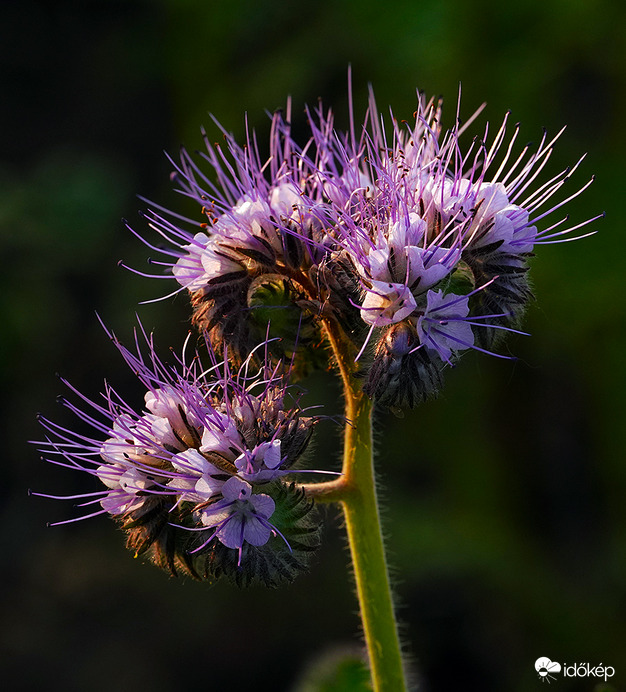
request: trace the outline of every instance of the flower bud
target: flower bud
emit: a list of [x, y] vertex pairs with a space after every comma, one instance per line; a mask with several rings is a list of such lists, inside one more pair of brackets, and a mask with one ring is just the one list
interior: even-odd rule
[[368, 371], [363, 389], [366, 394], [380, 403], [393, 409], [407, 407], [411, 408], [430, 397], [436, 395], [443, 383], [441, 371], [443, 367], [441, 361], [433, 360], [425, 349], [420, 349], [416, 331], [410, 323], [402, 322], [390, 326], [382, 331], [376, 344], [373, 361]]

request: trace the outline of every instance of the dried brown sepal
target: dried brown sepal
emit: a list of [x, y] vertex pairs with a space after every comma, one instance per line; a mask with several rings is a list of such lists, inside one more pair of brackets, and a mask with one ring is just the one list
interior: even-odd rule
[[171, 512], [172, 498], [148, 496], [141, 507], [122, 516], [120, 520], [121, 528], [127, 533], [126, 546], [136, 557], [146, 556], [158, 567], [168, 572], [173, 576], [184, 575], [199, 579], [188, 551], [190, 533], [169, 524], [178, 518], [178, 512]]

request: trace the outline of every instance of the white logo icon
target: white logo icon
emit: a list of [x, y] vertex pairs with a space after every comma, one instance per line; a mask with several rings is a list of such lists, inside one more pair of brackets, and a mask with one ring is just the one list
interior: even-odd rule
[[557, 662], [552, 662], [548, 657], [539, 657], [535, 663], [535, 668], [542, 682], [548, 681], [548, 683], [552, 680], [556, 679], [553, 674], [561, 673], [561, 664]]

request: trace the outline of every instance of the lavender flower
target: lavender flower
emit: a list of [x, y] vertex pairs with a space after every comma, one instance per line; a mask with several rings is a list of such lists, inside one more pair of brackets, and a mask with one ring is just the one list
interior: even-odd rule
[[200, 510], [201, 521], [206, 526], [215, 528], [215, 535], [223, 545], [229, 548], [237, 549], [239, 555], [238, 564], [240, 566], [243, 546], [247, 543], [253, 546], [261, 546], [266, 544], [272, 534], [276, 535], [278, 531], [269, 521], [275, 510], [275, 502], [271, 497], [265, 494], [252, 494], [252, 486], [234, 475], [221, 487], [222, 500], [212, 504]]
[[441, 360], [449, 363], [454, 350], [467, 348], [473, 346], [474, 338], [471, 326], [466, 320], [469, 310], [469, 298], [465, 296], [458, 296], [452, 293], [445, 294], [441, 291], [434, 291], [428, 290], [426, 300], [426, 306], [423, 312], [417, 320], [417, 330], [420, 342], [425, 348], [437, 354]]
[[319, 417], [306, 415], [287, 379], [290, 370], [265, 362], [253, 372], [250, 358], [235, 372], [209, 348], [209, 365], [204, 365], [196, 352], [188, 362], [184, 354], [173, 367], [165, 364], [156, 355], [152, 339], [144, 333], [149, 353], [144, 357], [136, 337], [136, 352], [130, 351], [112, 336], [115, 345], [146, 389], [144, 412], [136, 412], [107, 384], [103, 405], [87, 399], [74, 390], [86, 406], [80, 407], [63, 399], [66, 406], [98, 433], [93, 437], [81, 435], [40, 417], [49, 435], [42, 449], [49, 461], [96, 476], [104, 486], [102, 490], [67, 499], [83, 499], [81, 505], [96, 509], [86, 515], [110, 514], [128, 533], [127, 545], [137, 554], [145, 553], [173, 575], [182, 572], [198, 578], [213, 578], [224, 572], [241, 585], [259, 579], [270, 585], [292, 577], [305, 566], [307, 554], [319, 543], [318, 526], [313, 517], [312, 505], [294, 485], [284, 480], [305, 451]]
[[180, 217], [157, 206], [151, 214], [151, 226], [173, 244], [169, 267], [178, 284], [190, 293], [195, 323], [215, 343], [225, 341], [243, 358], [250, 352], [255, 327], [265, 329], [268, 318], [282, 337], [295, 330], [296, 317], [304, 335], [300, 348], [322, 339], [321, 325], [337, 324], [354, 347], [355, 359], [361, 363], [366, 394], [391, 407], [413, 406], [439, 389], [442, 370], [455, 363], [462, 352], [472, 348], [494, 354], [500, 333], [518, 330], [520, 318], [532, 295], [527, 278], [528, 260], [538, 245], [574, 239], [570, 234], [594, 219], [566, 228], [567, 217], [545, 225], [548, 218], [591, 184], [556, 202], [551, 202], [581, 162], [541, 184], [536, 184], [561, 133], [549, 141], [545, 132], [534, 153], [527, 146], [514, 155], [519, 125], [507, 136], [508, 114], [492, 138], [488, 124], [481, 139], [475, 139], [465, 151], [460, 138], [482, 108], [464, 125], [442, 130], [442, 105], [419, 97], [414, 126], [395, 121], [387, 131], [371, 94], [364, 123], [357, 131], [350, 102], [351, 123], [347, 134], [335, 130], [332, 112], [319, 108], [308, 112], [311, 136], [301, 148], [291, 138], [289, 120], [276, 113], [272, 120], [269, 160], [261, 161], [253, 134], [242, 148], [227, 134], [228, 155], [208, 144], [204, 156], [218, 180], [213, 183], [184, 151], [175, 176], [182, 193], [197, 201], [208, 222], [183, 221], [203, 227], [193, 235], [180, 224]]

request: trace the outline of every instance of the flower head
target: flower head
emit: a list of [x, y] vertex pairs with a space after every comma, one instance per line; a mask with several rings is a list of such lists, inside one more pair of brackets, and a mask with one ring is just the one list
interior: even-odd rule
[[[128, 532], [128, 546], [137, 553], [146, 553], [159, 565], [175, 574], [179, 571], [207, 579], [225, 571], [240, 583], [249, 583], [253, 576], [269, 583], [292, 577], [305, 563], [306, 553], [318, 543], [317, 524], [311, 522], [312, 506], [294, 486], [284, 481], [306, 449], [319, 417], [306, 415], [287, 379], [289, 373], [266, 360], [253, 373], [250, 358], [235, 372], [209, 348], [209, 365], [204, 365], [196, 352], [188, 363], [184, 355], [175, 366], [165, 365], [156, 355], [152, 339], [144, 334], [149, 351], [146, 358], [139, 348], [131, 352], [113, 337], [115, 345], [145, 387], [145, 411], [137, 411], [107, 386], [103, 405], [81, 397], [86, 408], [63, 402], [98, 434], [88, 438], [41, 417], [49, 436], [42, 449], [49, 461], [94, 475], [104, 488], [84, 496], [84, 505], [97, 507], [90, 515], [108, 513]], [[274, 571], [259, 568], [258, 561], [274, 564]]]
[[[151, 226], [174, 244], [171, 274], [191, 296], [196, 326], [208, 332], [212, 342], [227, 343], [243, 358], [250, 352], [256, 327], [265, 329], [268, 319], [282, 335], [300, 333], [300, 344], [292, 344], [293, 353], [323, 340], [323, 325], [339, 324], [361, 364], [365, 392], [392, 406], [414, 405], [437, 390], [442, 370], [455, 363], [462, 352], [471, 349], [493, 352], [501, 333], [516, 330], [531, 293], [527, 277], [528, 260], [539, 245], [573, 239], [571, 233], [594, 219], [569, 227], [566, 219], [548, 220], [590, 183], [563, 198], [558, 195], [581, 162], [538, 185], [560, 133], [550, 141], [545, 132], [534, 152], [528, 146], [514, 154], [520, 126], [510, 129], [508, 114], [493, 136], [489, 126], [465, 148], [462, 134], [482, 110], [446, 131], [442, 125], [442, 104], [419, 96], [413, 124], [393, 122], [387, 128], [371, 94], [363, 126], [356, 128], [352, 114], [349, 132], [336, 131], [332, 112], [320, 107], [307, 112], [311, 134], [301, 147], [292, 139], [289, 120], [278, 113], [272, 117], [269, 159], [262, 161], [253, 134], [242, 148], [227, 134], [228, 154], [208, 144], [204, 157], [217, 180], [213, 183], [185, 151], [176, 169], [180, 191], [197, 201], [205, 220], [194, 234], [185, 229], [177, 215], [152, 211]], [[407, 376], [412, 384], [397, 386]]]
[[[270, 157], [266, 162], [261, 159], [254, 135], [249, 134], [245, 147], [240, 146], [231, 135], [225, 133], [226, 147], [211, 144], [205, 134], [206, 151], [202, 155], [204, 165], [213, 170], [217, 185], [205, 175], [189, 153], [183, 150], [174, 175], [180, 192], [198, 203], [199, 219], [186, 219], [155, 206], [147, 215], [150, 227], [173, 246], [167, 263], [180, 288], [189, 292], [193, 310], [193, 321], [200, 331], [207, 331], [218, 353], [224, 343], [229, 345], [231, 358], [245, 359], [265, 334], [267, 327], [266, 306], [273, 310], [272, 323], [287, 319], [287, 327], [278, 335], [292, 339], [297, 331], [300, 346], [317, 337], [310, 328], [310, 317], [318, 307], [309, 302], [317, 268], [329, 253], [329, 239], [326, 232], [325, 205], [321, 203], [321, 192], [301, 151], [290, 136], [289, 109], [286, 120], [280, 112], [273, 115], [270, 139]], [[288, 338], [281, 346], [290, 346]]]
[[547, 163], [560, 133], [550, 141], [545, 133], [534, 153], [526, 146], [517, 157], [513, 153], [520, 126], [507, 138], [508, 114], [492, 139], [488, 125], [481, 140], [476, 139], [464, 151], [460, 123], [444, 133], [441, 104], [419, 98], [414, 125], [393, 122], [391, 132], [385, 130], [371, 93], [369, 107], [359, 139], [353, 127], [345, 136], [331, 131], [332, 116], [318, 108], [313, 133], [317, 149], [325, 151], [321, 173], [335, 212], [334, 236], [360, 284], [359, 298], [353, 302], [369, 331], [357, 346], [359, 359], [373, 343], [373, 359], [366, 368], [364, 391], [390, 406], [412, 406], [437, 391], [441, 381], [439, 373], [469, 348], [491, 352], [501, 332], [516, 331], [525, 306], [532, 296], [527, 279], [528, 260], [538, 245], [574, 239], [570, 234], [595, 219], [567, 228], [565, 218], [546, 224], [546, 220], [591, 183], [585, 185], [564, 200], [553, 201], [581, 162], [537, 186], [535, 182]]

